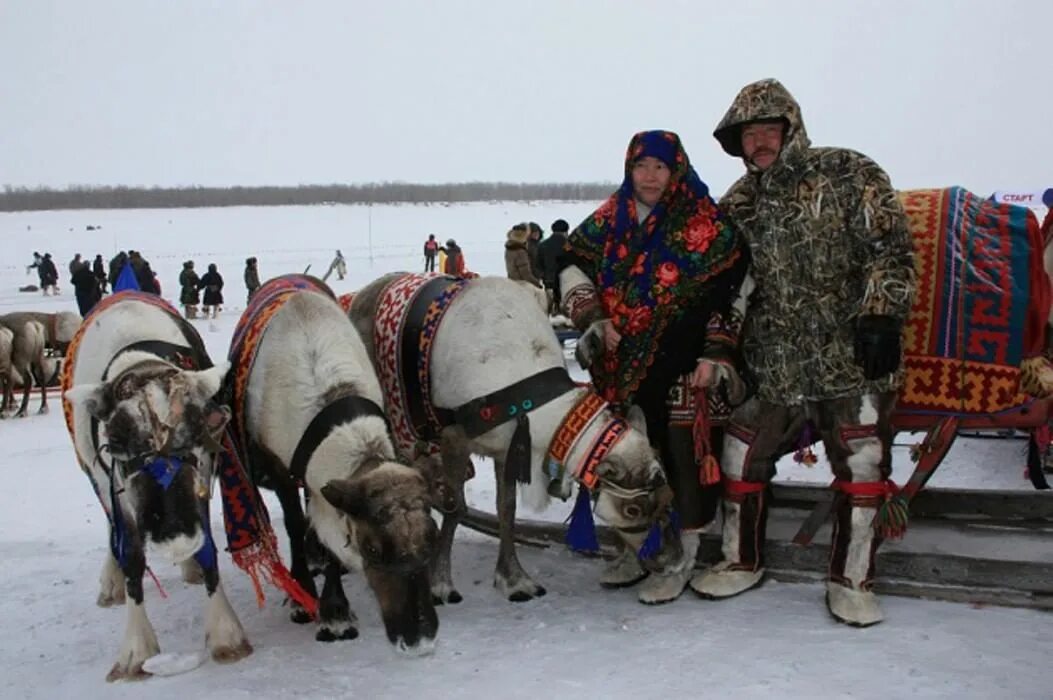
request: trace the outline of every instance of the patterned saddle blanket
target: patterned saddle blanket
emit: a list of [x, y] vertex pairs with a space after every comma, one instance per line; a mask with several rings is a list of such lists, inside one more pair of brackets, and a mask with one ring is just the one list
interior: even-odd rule
[[992, 414], [1024, 406], [1032, 398], [1020, 392], [1020, 366], [1025, 359], [1041, 354], [1050, 301], [1050, 284], [1043, 267], [1041, 237], [1036, 217], [1029, 209], [986, 200], [960, 187], [900, 192], [900, 197], [909, 219], [914, 245], [917, 294], [904, 330], [905, 375], [897, 407], [897, 412], [951, 415]]

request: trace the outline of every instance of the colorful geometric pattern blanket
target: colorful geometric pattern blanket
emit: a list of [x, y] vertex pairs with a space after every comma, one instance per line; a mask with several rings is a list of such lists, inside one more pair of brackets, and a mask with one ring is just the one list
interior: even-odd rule
[[[431, 352], [435, 336], [449, 305], [469, 280], [432, 273], [409, 273], [397, 278], [384, 289], [379, 297], [374, 326], [374, 342], [378, 376], [385, 399], [385, 408], [390, 421], [397, 451], [407, 460], [421, 454], [436, 454], [440, 450], [434, 435], [442, 424], [430, 399], [431, 375]], [[421, 319], [420, 325], [410, 321], [411, 317]]]
[[1042, 244], [1036, 219], [1029, 209], [987, 201], [958, 186], [945, 189], [907, 191], [900, 193], [913, 236], [917, 282], [916, 297], [904, 329], [905, 375], [897, 406], [897, 412], [951, 415], [993, 414], [1025, 405], [1031, 398], [1019, 392], [1021, 361], [1041, 353], [1044, 341], [1044, 327], [1049, 311], [1049, 283], [1042, 264]]
[[228, 358], [232, 365], [225, 381], [233, 415], [232, 425], [228, 430], [224, 444], [227, 456], [220, 474], [228, 541], [234, 562], [251, 575], [258, 601], [262, 606], [263, 596], [260, 579], [264, 578], [280, 588], [312, 615], [317, 612], [317, 602], [309, 593], [301, 588], [281, 563], [276, 540], [265, 505], [260, 495], [248, 456], [248, 437], [245, 421], [244, 403], [249, 379], [260, 341], [266, 332], [268, 322], [293, 294], [302, 290], [314, 291], [335, 298], [327, 285], [315, 278], [304, 275], [286, 275], [270, 280], [257, 290], [235, 328]]

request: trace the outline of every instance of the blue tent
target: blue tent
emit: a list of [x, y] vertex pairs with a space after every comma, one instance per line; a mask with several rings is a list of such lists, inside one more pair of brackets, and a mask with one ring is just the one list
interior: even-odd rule
[[141, 291], [132, 266], [130, 262], [126, 262], [122, 269], [120, 274], [112, 289], [114, 293], [127, 290]]

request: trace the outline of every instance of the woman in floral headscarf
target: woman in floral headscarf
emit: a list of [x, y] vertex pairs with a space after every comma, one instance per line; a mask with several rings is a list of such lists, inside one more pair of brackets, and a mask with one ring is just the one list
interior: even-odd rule
[[[596, 390], [624, 413], [633, 405], [642, 409], [652, 444], [657, 448], [676, 497], [685, 553], [682, 566], [648, 581], [639, 593], [642, 602], [657, 603], [675, 599], [684, 589], [697, 553], [698, 530], [715, 517], [717, 489], [701, 489], [702, 446], [710, 437], [704, 431], [670, 427], [669, 391], [685, 376], [693, 377], [692, 386], [707, 384], [693, 375], [719, 373], [740, 388], [727, 316], [749, 262], [745, 244], [723, 218], [705, 185], [692, 167], [677, 134], [665, 130], [636, 133], [628, 146], [622, 187], [569, 235], [561, 266], [564, 307], [583, 335], [579, 342], [578, 360], [591, 371]], [[625, 552], [605, 574], [602, 583], [611, 586], [631, 585], [644, 576], [633, 552]]]

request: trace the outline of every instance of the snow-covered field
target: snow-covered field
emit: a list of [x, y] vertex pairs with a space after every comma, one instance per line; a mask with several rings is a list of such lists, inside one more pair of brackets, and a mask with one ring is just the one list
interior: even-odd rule
[[[405, 660], [390, 650], [372, 596], [360, 578], [352, 577], [347, 591], [361, 622], [359, 640], [326, 645], [315, 642], [313, 628], [291, 624], [275, 590], [258, 610], [247, 578], [220, 557], [225, 585], [256, 652], [231, 667], [208, 663], [191, 673], [134, 684], [107, 685], [103, 679], [114, 659], [124, 627], [124, 610], [96, 608], [97, 576], [107, 548], [105, 518], [86, 479], [77, 469], [56, 402], [50, 415], [0, 422], [0, 468], [8, 484], [0, 498], [0, 543], [3, 634], [0, 638], [0, 697], [7, 698], [184, 698], [387, 697], [640, 698], [707, 696], [754, 698], [1053, 698], [1053, 618], [1030, 611], [886, 598], [886, 623], [864, 631], [837, 625], [826, 615], [820, 586], [769, 583], [757, 592], [719, 604], [688, 596], [656, 609], [637, 604], [634, 591], [603, 592], [596, 583], [599, 563], [558, 550], [519, 549], [525, 565], [550, 592], [544, 599], [522, 604], [508, 603], [490, 586], [497, 542], [462, 529], [454, 553], [455, 580], [466, 600], [440, 610], [439, 646], [432, 657]], [[575, 224], [591, 210], [593, 203], [495, 203], [490, 205], [242, 208], [198, 210], [86, 211], [0, 214], [0, 311], [76, 309], [65, 266], [74, 253], [109, 258], [118, 249], [137, 248], [151, 261], [170, 300], [177, 296], [176, 278], [183, 260], [194, 258], [200, 271], [215, 261], [226, 278], [227, 308], [218, 320], [195, 322], [214, 358], [223, 356], [245, 298], [241, 276], [246, 256], [259, 256], [261, 277], [294, 271], [324, 272], [337, 247], [349, 261], [349, 278], [329, 281], [338, 293], [352, 290], [387, 271], [422, 267], [421, 245], [429, 232], [461, 243], [471, 270], [503, 275], [503, 234], [518, 220], [535, 220], [546, 228], [558, 216]], [[164, 652], [203, 650], [203, 589], [181, 583], [177, 569], [154, 561], [166, 598], [147, 582], [147, 607]], [[1026, 489], [1020, 441], [960, 440], [933, 484]], [[55, 299], [15, 291], [37, 277], [25, 273], [33, 249], [54, 254], [64, 293]], [[492, 510], [492, 482], [483, 464], [470, 494], [472, 503]], [[830, 472], [821, 464], [810, 471], [784, 460], [782, 478], [826, 482]], [[904, 448], [898, 448], [897, 479], [910, 471]], [[560, 519], [569, 507], [559, 503], [540, 517]], [[222, 541], [219, 510], [214, 508], [217, 541]]]

